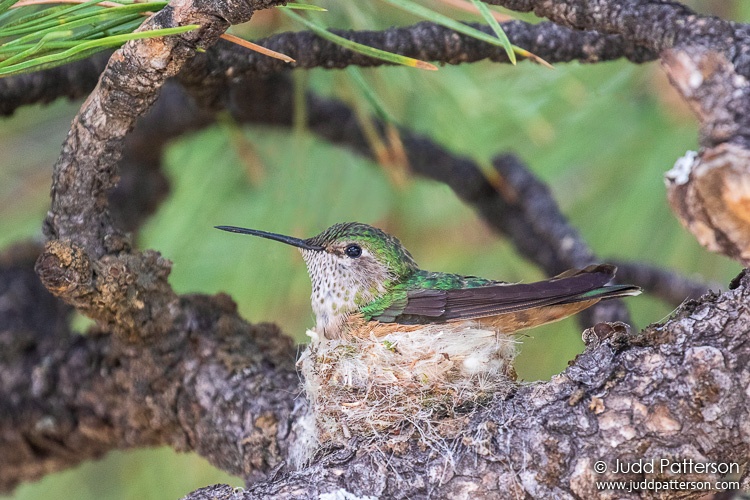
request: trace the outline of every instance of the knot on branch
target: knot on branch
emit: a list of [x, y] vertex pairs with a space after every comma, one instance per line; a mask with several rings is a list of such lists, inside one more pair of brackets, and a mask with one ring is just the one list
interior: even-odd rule
[[36, 261], [35, 270], [42, 282], [49, 291], [60, 297], [78, 297], [91, 293], [92, 275], [91, 263], [85, 251], [73, 243], [54, 240], [46, 244], [44, 250]]
[[591, 327], [586, 329], [582, 334], [582, 339], [587, 347], [596, 347], [602, 342], [608, 340], [614, 345], [620, 344], [626, 338], [630, 335], [630, 325], [623, 322], [618, 321], [616, 322], [604, 322], [598, 323]]
[[169, 306], [177, 300], [167, 280], [172, 263], [153, 250], [134, 254], [106, 255], [94, 262], [82, 248], [71, 242], [52, 239], [46, 246], [36, 263], [35, 269], [43, 284], [54, 294], [75, 307], [87, 316], [104, 324], [111, 324], [116, 332], [128, 332], [128, 338], [147, 336], [154, 333], [162, 333], [170, 329], [177, 309]]
[[671, 206], [683, 225], [694, 235], [703, 246], [712, 251], [724, 254], [738, 260], [745, 266], [750, 265], [750, 151], [741, 146], [729, 142], [711, 149], [707, 149], [698, 154], [690, 152], [676, 162], [675, 166], [665, 176], [668, 198]]

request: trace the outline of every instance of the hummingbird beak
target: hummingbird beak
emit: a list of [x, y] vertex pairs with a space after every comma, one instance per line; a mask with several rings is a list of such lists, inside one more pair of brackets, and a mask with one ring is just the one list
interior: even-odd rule
[[242, 228], [233, 226], [215, 226], [215, 228], [225, 231], [256, 236], [280, 242], [306, 250], [319, 251], [323, 251], [325, 248], [321, 246], [312, 245], [301, 239], [289, 236], [273, 233], [258, 230]]

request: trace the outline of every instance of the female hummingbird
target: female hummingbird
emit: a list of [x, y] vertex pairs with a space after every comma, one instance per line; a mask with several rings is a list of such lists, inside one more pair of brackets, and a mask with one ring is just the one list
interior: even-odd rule
[[349, 337], [381, 337], [396, 330], [407, 331], [425, 324], [444, 323], [447, 328], [470, 325], [491, 329], [498, 333], [509, 334], [562, 319], [589, 307], [603, 299], [639, 295], [641, 288], [631, 285], [606, 285], [614, 276], [617, 267], [608, 264], [593, 265], [580, 270], [570, 270], [550, 279], [528, 284], [516, 284], [470, 276], [426, 271], [419, 268], [411, 255], [396, 238], [374, 227], [360, 222], [337, 223], [316, 236], [305, 240], [274, 233], [231, 226], [215, 226], [220, 230], [257, 236], [285, 243], [299, 248], [305, 261], [312, 284], [312, 307], [316, 317], [316, 332], [329, 340]]

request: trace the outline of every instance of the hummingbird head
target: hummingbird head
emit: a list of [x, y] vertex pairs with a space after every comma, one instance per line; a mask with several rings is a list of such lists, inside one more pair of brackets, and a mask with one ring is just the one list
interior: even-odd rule
[[396, 238], [374, 227], [362, 223], [350, 222], [333, 225], [316, 236], [305, 240], [274, 233], [228, 226], [217, 226], [218, 229], [257, 236], [282, 242], [299, 248], [306, 263], [308, 272], [312, 282], [312, 307], [316, 317], [316, 330], [330, 338], [349, 314], [357, 312], [365, 305], [387, 293], [393, 285], [400, 282], [419, 268], [412, 257]]

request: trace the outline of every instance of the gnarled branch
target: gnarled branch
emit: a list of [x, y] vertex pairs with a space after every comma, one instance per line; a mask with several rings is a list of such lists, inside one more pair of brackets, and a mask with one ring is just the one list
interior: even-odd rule
[[[176, 37], [131, 42], [113, 55], [96, 88], [74, 122], [54, 172], [52, 207], [45, 228], [49, 241], [35, 267], [47, 288], [99, 322], [95, 333], [86, 337], [73, 336], [65, 327], [55, 327], [56, 343], [42, 342], [46, 326], [29, 324], [25, 347], [11, 349], [4, 363], [0, 399], [9, 409], [0, 413], [0, 461], [0, 484], [3, 488], [117, 448], [165, 443], [179, 449], [195, 449], [223, 469], [252, 481], [273, 472], [242, 495], [248, 498], [297, 496], [302, 490], [312, 496], [341, 488], [357, 493], [391, 496], [452, 496], [508, 493], [531, 497], [590, 496], [598, 493], [592, 462], [634, 458], [732, 462], [746, 469], [750, 448], [748, 421], [748, 298], [750, 278], [742, 277], [734, 290], [686, 304], [670, 321], [631, 335], [621, 324], [599, 326], [587, 333], [588, 349], [551, 382], [519, 387], [507, 401], [497, 398], [466, 421], [460, 435], [447, 437], [441, 454], [411, 443], [386, 461], [354, 439], [348, 449], [324, 450], [316, 464], [295, 472], [283, 465], [295, 441], [297, 380], [292, 363], [292, 346], [271, 326], [252, 327], [239, 320], [233, 303], [227, 297], [177, 296], [166, 282], [170, 264], [155, 252], [137, 253], [109, 215], [107, 191], [116, 184], [116, 168], [127, 133], [154, 102], [166, 79], [179, 73], [198, 47], [210, 47], [229, 23], [249, 19], [253, 9], [275, 5], [274, 0], [209, 4], [200, 0], [170, 5], [148, 22], [156, 27], [197, 22], [201, 30]], [[578, 50], [595, 43], [614, 44], [613, 57], [631, 54], [636, 61], [660, 55], [675, 85], [694, 106], [702, 123], [702, 151], [673, 178], [689, 228], [700, 227], [715, 248], [745, 262], [747, 185], [747, 27], [697, 15], [677, 3], [576, 1], [496, 0], [514, 9], [533, 10], [561, 25], [589, 33], [564, 32]], [[539, 183], [511, 156], [495, 160], [502, 186], [492, 184], [470, 160], [451, 155], [426, 138], [404, 132], [403, 138], [412, 171], [447, 183], [492, 224], [518, 239], [543, 243], [534, 258], [550, 273], [591, 259], [591, 252], [564, 220]], [[262, 82], [234, 87], [222, 71], [240, 68], [244, 61], [224, 62], [212, 52], [189, 63], [193, 73], [179, 76], [205, 108], [253, 91], [277, 92]], [[310, 97], [310, 125], [319, 135], [371, 154], [351, 112], [339, 104]], [[465, 56], [503, 58], [463, 39], [459, 56], [450, 53], [446, 31], [424, 24], [411, 28], [432, 37], [440, 57], [455, 63]], [[235, 114], [243, 120], [286, 121], [291, 115], [288, 101], [253, 102]], [[520, 220], [532, 214], [551, 213], [551, 222], [538, 224], [530, 237], [497, 214], [507, 209]], [[370, 64], [346, 53], [335, 64]], [[527, 189], [542, 201], [538, 206], [517, 196]], [[63, 306], [49, 315], [57, 321], [67, 312]], [[739, 189], [729, 189], [729, 179], [740, 178]], [[715, 89], [732, 92], [729, 96], [711, 97]], [[433, 47], [413, 44], [416, 54]], [[303, 64], [322, 64], [301, 54]], [[0, 272], [12, 276], [15, 264]], [[247, 62], [248, 73], [259, 65]]]

